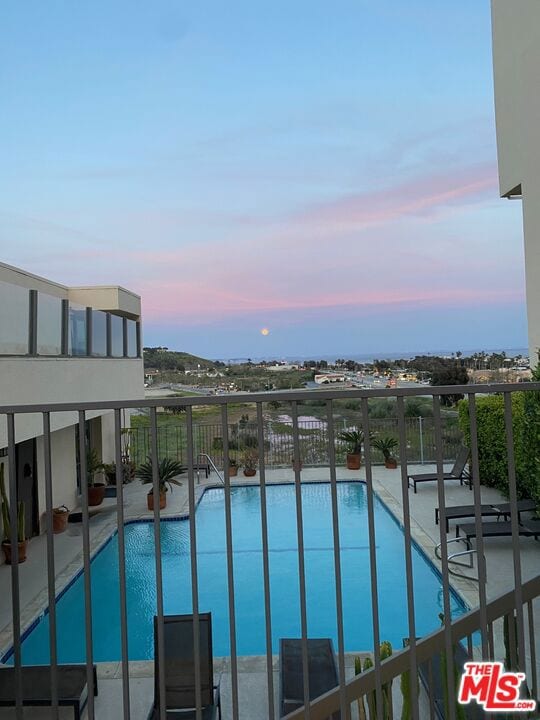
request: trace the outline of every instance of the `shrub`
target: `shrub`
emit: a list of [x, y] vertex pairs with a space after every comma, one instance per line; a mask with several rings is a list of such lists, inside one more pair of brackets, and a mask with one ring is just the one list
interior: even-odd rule
[[[509, 496], [508, 472], [504, 410], [504, 397], [500, 395], [476, 397], [479, 474], [481, 483], [499, 489], [504, 495]], [[538, 472], [540, 452], [538, 421], [540, 414], [540, 398], [532, 397], [533, 393], [520, 392], [512, 394], [512, 419], [516, 476], [516, 485], [518, 498], [539, 497]], [[462, 400], [459, 404], [459, 422], [467, 445], [471, 447], [471, 436], [468, 401]]]

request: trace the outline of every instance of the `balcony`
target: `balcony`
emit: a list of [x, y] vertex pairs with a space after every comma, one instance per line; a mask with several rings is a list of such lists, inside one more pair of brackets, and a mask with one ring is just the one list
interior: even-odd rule
[[[86, 418], [97, 411], [114, 411], [113, 447], [117, 468], [117, 495], [98, 510], [87, 507], [87, 485], [81, 484], [80, 523], [71, 523], [65, 534], [46, 533], [29, 541], [28, 561], [0, 567], [0, 583], [11, 590], [0, 597], [0, 657], [19, 668], [39, 652], [51, 669], [53, 711], [60, 663], [65, 662], [65, 603], [76, 584], [80, 591], [79, 661], [86, 664], [90, 687], [93, 664], [97, 665], [99, 696], [89, 696], [86, 713], [91, 718], [147, 718], [154, 695], [154, 650], [152, 634], [145, 659], [137, 651], [137, 623], [157, 614], [158, 633], [164, 633], [163, 617], [180, 611], [193, 613], [195, 626], [200, 613], [212, 610], [214, 626], [214, 677], [221, 677], [223, 718], [278, 718], [280, 676], [276, 645], [282, 627], [292, 627], [306, 658], [308, 638], [330, 636], [334, 641], [340, 685], [310, 702], [309, 674], [304, 674], [302, 700], [308, 703], [286, 717], [321, 719], [340, 711], [342, 718], [358, 718], [358, 702], [390, 705], [384, 717], [402, 717], [400, 678], [404, 672], [423, 681], [410, 684], [411, 718], [459, 717], [455, 702], [444, 709], [444, 696], [436, 680], [441, 654], [452, 659], [458, 645], [471, 660], [505, 660], [525, 672], [532, 697], [538, 697], [538, 631], [534, 620], [539, 608], [538, 543], [519, 532], [533, 513], [519, 514], [516, 458], [520, 442], [512, 415], [515, 393], [538, 393], [540, 384], [406, 390], [317, 390], [316, 397], [327, 404], [317, 433], [302, 433], [301, 407], [314, 393], [303, 391], [226, 396], [0, 407], [8, 432], [8, 493], [11, 499], [12, 543], [16, 540], [15, 426], [23, 414], [40, 413], [43, 426], [43, 508], [50, 522], [55, 495], [55, 459], [51, 451], [51, 425], [57, 412], [78, 412], [80, 475], [86, 477]], [[371, 398], [396, 398], [396, 414], [391, 430], [399, 441], [398, 470], [386, 470], [368, 438], [361, 470], [346, 470], [333, 407], [342, 400], [358, 401], [357, 425], [368, 437], [376, 422], [368, 415]], [[167, 508], [147, 511], [146, 487], [137, 482], [122, 486], [120, 469], [125, 448], [122, 410], [142, 410], [148, 415], [148, 428], [130, 449], [141, 458], [178, 457], [187, 470], [167, 499]], [[479, 482], [479, 445], [477, 409], [483, 395], [502, 393], [504, 435], [501, 441], [507, 460], [508, 498]], [[442, 478], [452, 465], [460, 438], [446, 427], [440, 400], [460, 392], [467, 398], [470, 421], [470, 485]], [[256, 420], [249, 429], [258, 463], [254, 478], [230, 477], [228, 468], [235, 441], [229, 420], [233, 404], [251, 403]], [[410, 449], [414, 422], [405, 417], [405, 399], [411, 396], [427, 396], [433, 408], [429, 441], [424, 433], [422, 456]], [[267, 403], [277, 401], [290, 407], [290, 444], [283, 453], [273, 446], [264, 415]], [[509, 503], [510, 536], [483, 538], [482, 527], [494, 517], [482, 518], [481, 508]], [[186, 409], [179, 417], [181, 441], [169, 442], [159, 427], [159, 411], [164, 405]], [[192, 418], [199, 406], [218, 407], [222, 423], [205, 438]], [[134, 607], [131, 549], [136, 543], [146, 559], [137, 569], [144, 578]], [[477, 534], [470, 544], [452, 541], [457, 523], [476, 523]], [[108, 658], [97, 622], [105, 609], [115, 646]], [[446, 534], [446, 508], [473, 504], [470, 518], [451, 520]], [[293, 457], [306, 459], [306, 437], [317, 437], [318, 454], [301, 466], [289, 463]], [[439, 479], [409, 489], [408, 475], [434, 470]], [[218, 469], [205, 477], [199, 452], [211, 450]], [[15, 683], [13, 701], [12, 717], [22, 717], [22, 688]], [[355, 676], [355, 658], [370, 655], [374, 668]], [[366, 637], [359, 646], [350, 631], [361, 614]], [[181, 545], [169, 544], [168, 537], [180, 524], [164, 521], [182, 517]], [[448, 697], [455, 697], [453, 662], [447, 663]], [[380, 644], [392, 635], [393, 655], [382, 660]], [[398, 606], [392, 606], [388, 583], [393, 572], [403, 580], [392, 580]], [[281, 582], [278, 575], [286, 565], [295, 582]], [[171, 582], [170, 575], [181, 562], [182, 583]], [[402, 613], [404, 621], [396, 627], [389, 625], [389, 615]], [[428, 607], [422, 594], [425, 580], [433, 596]], [[50, 710], [32, 709], [32, 717], [51, 717]], [[99, 587], [99, 575], [114, 578], [106, 589]], [[165, 668], [164, 643], [160, 644], [159, 668]], [[47, 626], [33, 626], [47, 610]], [[152, 488], [158, 497], [158, 475], [154, 470]], [[158, 674], [158, 687], [166, 681], [164, 672]], [[435, 524], [435, 507], [440, 509], [440, 522]], [[436, 608], [445, 616], [441, 627]], [[251, 545], [238, 545], [244, 535]], [[250, 629], [250, 615], [259, 619]], [[255, 554], [256, 565], [245, 564]]]

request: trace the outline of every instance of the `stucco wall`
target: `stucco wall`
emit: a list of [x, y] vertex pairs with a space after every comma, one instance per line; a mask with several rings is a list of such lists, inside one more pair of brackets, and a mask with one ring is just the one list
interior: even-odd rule
[[540, 224], [540, 2], [536, 0], [520, 0], [514, 3], [507, 0], [492, 0], [492, 22], [496, 120], [500, 189], [501, 196], [507, 194], [517, 186], [521, 186], [523, 197], [523, 205], [529, 345], [531, 362], [535, 363], [540, 342]]
[[[20, 358], [0, 358], [0, 405], [65, 402], [108, 401], [139, 399], [144, 397], [143, 359], [57, 358]], [[42, 434], [42, 417], [38, 414], [16, 416], [16, 443]], [[77, 413], [52, 413], [51, 418], [51, 429], [56, 430], [78, 422]], [[0, 447], [7, 446], [7, 432], [6, 421], [3, 416], [0, 420]], [[101, 413], [89, 412], [87, 418], [95, 417]]]

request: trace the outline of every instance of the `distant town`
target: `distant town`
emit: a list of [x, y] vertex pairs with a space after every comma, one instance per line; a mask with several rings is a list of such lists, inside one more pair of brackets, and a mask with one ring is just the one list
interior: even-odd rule
[[417, 385], [441, 385], [525, 382], [531, 379], [529, 358], [521, 354], [511, 356], [503, 352], [477, 352], [467, 355], [459, 351], [444, 356], [432, 355], [418, 355], [412, 358], [390, 359], [375, 359], [371, 362], [361, 362], [352, 359], [338, 358], [334, 361], [315, 359], [292, 362], [281, 360], [264, 360], [229, 363], [211, 360], [161, 347], [144, 347], [145, 388], [152, 389], [167, 387], [172, 390], [208, 394], [222, 394], [307, 388], [315, 390], [330, 385], [346, 388], [390, 388]]

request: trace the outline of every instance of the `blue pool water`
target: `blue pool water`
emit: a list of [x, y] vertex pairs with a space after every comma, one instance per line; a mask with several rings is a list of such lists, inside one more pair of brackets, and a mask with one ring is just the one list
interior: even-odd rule
[[[260, 511], [260, 496], [258, 487], [236, 487], [231, 490], [234, 549], [234, 568], [238, 655], [265, 654], [265, 634]], [[364, 483], [338, 484], [345, 645], [347, 651], [369, 650], [373, 648], [366, 493]], [[337, 638], [330, 487], [327, 483], [302, 485], [307, 601], [308, 636]], [[300, 627], [295, 492], [292, 484], [267, 487], [273, 646], [276, 653], [280, 637], [300, 636]], [[200, 611], [212, 611], [215, 656], [230, 655], [224, 503], [223, 489], [206, 490], [196, 512]], [[139, 660], [153, 658], [152, 620], [156, 607], [153, 523], [143, 522], [126, 525], [126, 568], [130, 659]], [[381, 637], [399, 648], [408, 633], [403, 531], [384, 505], [376, 497], [375, 510]], [[117, 536], [113, 537], [92, 562], [92, 612], [95, 662], [120, 660], [120, 637]], [[165, 614], [191, 613], [191, 587], [189, 526], [187, 521], [161, 522]], [[57, 603], [59, 661], [64, 663], [85, 661], [83, 577], [79, 577]], [[437, 628], [442, 605], [441, 577], [418, 549], [413, 547], [417, 635], [423, 635]], [[49, 663], [48, 618], [46, 614], [24, 641], [22, 648], [24, 664]], [[456, 594], [452, 598], [454, 615], [467, 610]]]

